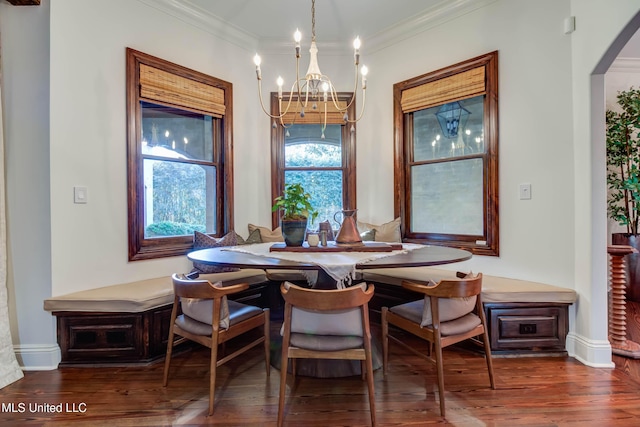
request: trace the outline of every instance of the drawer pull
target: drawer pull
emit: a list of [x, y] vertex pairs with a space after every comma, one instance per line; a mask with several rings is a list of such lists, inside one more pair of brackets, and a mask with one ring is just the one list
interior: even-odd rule
[[537, 325], [535, 324], [520, 324], [519, 326], [519, 330], [520, 334], [536, 334], [537, 330]]

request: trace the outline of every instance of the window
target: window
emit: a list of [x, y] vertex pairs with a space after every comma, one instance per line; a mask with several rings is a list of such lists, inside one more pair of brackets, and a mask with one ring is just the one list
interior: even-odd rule
[[131, 49], [127, 49], [128, 176], [129, 236], [129, 260], [136, 260], [181, 255], [191, 250], [194, 230], [220, 237], [233, 227], [232, 183], [231, 132], [231, 108], [232, 84]]
[[395, 188], [400, 190], [395, 194], [395, 213], [402, 218], [404, 241], [459, 247], [483, 255], [499, 255], [498, 188], [498, 112], [497, 51], [488, 54], [433, 72], [394, 85], [394, 109], [396, 136]]
[[[294, 125], [288, 125], [293, 122], [294, 114], [290, 113], [285, 118], [286, 129], [281, 126], [272, 128], [272, 199], [282, 194], [285, 185], [289, 183], [301, 183], [307, 192], [311, 193], [313, 206], [319, 213], [317, 222], [328, 220], [333, 223], [335, 213], [344, 209], [355, 209], [356, 201], [355, 160], [355, 125], [344, 122], [343, 117], [329, 102], [327, 113], [327, 125], [322, 139], [322, 123], [324, 119], [324, 107], [318, 105], [318, 110], [307, 112], [303, 118], [296, 114]], [[342, 108], [348, 104], [354, 94], [350, 93], [339, 93], [339, 102]], [[278, 112], [277, 94], [272, 93], [271, 110], [274, 115]], [[355, 117], [355, 101], [350, 106], [348, 112], [349, 117]], [[278, 211], [272, 217], [273, 227], [279, 226]], [[283, 94], [284, 98], [288, 100], [288, 94]]]

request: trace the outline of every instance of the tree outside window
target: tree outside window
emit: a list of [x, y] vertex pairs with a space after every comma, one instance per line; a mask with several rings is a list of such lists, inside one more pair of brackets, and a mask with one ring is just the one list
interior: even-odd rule
[[[319, 111], [306, 114], [304, 120], [297, 118], [294, 124], [287, 123], [287, 129], [279, 126], [272, 130], [272, 193], [273, 199], [281, 194], [286, 184], [300, 183], [312, 197], [311, 201], [319, 214], [311, 228], [316, 227], [319, 222], [328, 220], [334, 225], [334, 214], [346, 208], [355, 208], [355, 128], [341, 120], [342, 115], [329, 121], [324, 130], [324, 138], [322, 138], [323, 114]], [[346, 104], [351, 97], [352, 93], [340, 93], [340, 99]], [[279, 219], [275, 211], [273, 218], [273, 227], [279, 226]], [[354, 101], [348, 114], [352, 117], [356, 107]], [[274, 110], [274, 94], [272, 94], [272, 111], [277, 111], [277, 103]]]

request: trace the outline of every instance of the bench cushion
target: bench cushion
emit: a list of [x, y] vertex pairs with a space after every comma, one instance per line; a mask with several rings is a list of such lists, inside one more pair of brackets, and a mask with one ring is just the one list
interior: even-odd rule
[[[122, 312], [135, 313], [147, 311], [173, 302], [173, 288], [171, 276], [163, 277], [122, 284], [108, 286], [66, 294], [49, 298], [44, 301], [44, 310], [52, 312], [65, 311], [88, 312]], [[208, 280], [212, 282], [222, 281], [224, 286], [239, 283], [260, 283], [267, 280], [263, 270], [255, 269], [246, 269], [241, 271], [210, 274], [201, 274], [199, 278]]]
[[[572, 289], [534, 282], [486, 275], [483, 274], [482, 295], [483, 302], [533, 302], [562, 303], [573, 304], [577, 299], [577, 293]], [[369, 269], [362, 270], [364, 280], [368, 282], [376, 282], [401, 286], [402, 280], [411, 280], [419, 282], [438, 281], [445, 279], [455, 279], [455, 271], [446, 270], [429, 267], [408, 267], [406, 268]]]

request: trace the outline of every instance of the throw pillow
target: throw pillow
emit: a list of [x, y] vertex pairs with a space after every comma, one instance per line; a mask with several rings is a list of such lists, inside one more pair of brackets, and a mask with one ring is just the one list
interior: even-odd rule
[[[212, 317], [213, 313], [213, 299], [181, 298], [181, 304], [182, 312], [189, 317], [203, 323], [211, 325], [213, 321]], [[230, 316], [227, 298], [226, 294], [221, 300], [220, 327], [224, 329], [229, 329]], [[223, 287], [221, 282], [217, 282], [212, 285], [218, 288]]]
[[278, 227], [274, 230], [270, 230], [272, 229], [266, 227], [253, 225], [254, 224], [248, 224], [248, 228], [250, 235], [257, 229], [260, 232], [261, 242], [284, 242], [284, 239], [282, 235], [281, 229], [282, 228]]
[[[442, 298], [438, 299], [438, 305], [440, 318], [440, 322], [445, 322], [460, 318], [469, 313], [475, 308], [477, 296], [472, 297], [458, 298]], [[429, 296], [425, 296], [421, 326], [423, 327], [431, 325], [433, 323], [431, 306], [431, 301]], [[468, 273], [464, 278], [473, 278], [476, 276], [472, 273]], [[435, 285], [432, 281], [429, 285]]]
[[360, 233], [361, 240], [364, 241], [375, 241], [375, 237], [376, 231], [375, 229], [370, 229], [372, 230], [363, 231], [365, 232]]
[[[194, 244], [193, 246], [194, 250], [228, 246], [237, 246], [237, 235], [233, 230], [221, 238], [217, 238], [209, 236], [206, 234], [194, 231]], [[194, 262], [192, 272], [196, 272], [202, 274], [209, 274], [214, 273], [238, 271], [238, 268], [222, 267]]]
[[240, 245], [246, 245], [251, 244], [262, 243], [260, 232], [261, 231], [257, 229], [252, 232], [251, 232], [247, 238], [247, 239], [242, 238], [240, 235], [237, 235], [237, 244]]
[[402, 243], [401, 233], [400, 229], [401, 221], [400, 216], [393, 221], [378, 225], [357, 221], [357, 227], [360, 233], [362, 233], [371, 230], [375, 230], [375, 241], [395, 243]]

